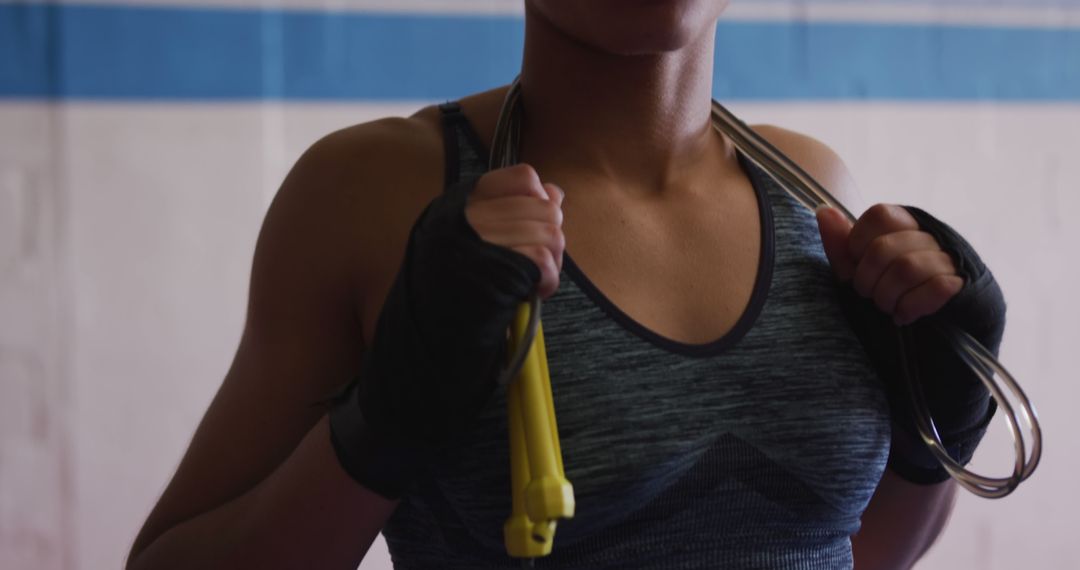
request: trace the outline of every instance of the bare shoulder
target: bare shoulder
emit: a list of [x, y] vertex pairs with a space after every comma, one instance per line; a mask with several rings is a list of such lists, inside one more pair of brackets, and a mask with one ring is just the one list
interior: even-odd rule
[[350, 126], [328, 134], [311, 145], [299, 158], [283, 182], [268, 211], [263, 231], [293, 241], [305, 250], [311, 268], [336, 274], [327, 278], [347, 285], [358, 317], [367, 324], [364, 312], [381, 299], [403, 253], [409, 229], [425, 205], [441, 191], [444, 167], [443, 148], [437, 108], [428, 107], [409, 117], [392, 117]]
[[856, 185], [848, 169], [839, 155], [829, 146], [812, 136], [772, 125], [752, 125], [752, 129], [795, 162], [853, 211], [861, 210], [861, 199]]
[[341, 200], [340, 205], [363, 206], [362, 210], [375, 213], [415, 194], [430, 192], [432, 186], [439, 187], [443, 165], [442, 144], [434, 108], [426, 108], [411, 117], [389, 117], [347, 127], [326, 135], [310, 146], [300, 157], [282, 185], [278, 196], [300, 194], [309, 199]]
[[364, 227], [358, 222], [376, 222], [418, 194], [427, 194], [440, 185], [443, 165], [442, 146], [438, 128], [428, 116], [431, 112], [424, 110], [411, 118], [391, 117], [355, 125], [328, 134], [311, 145], [299, 158], [285, 179], [274, 200], [275, 207], [279, 201], [289, 206], [323, 208], [326, 215], [348, 217], [350, 227]]

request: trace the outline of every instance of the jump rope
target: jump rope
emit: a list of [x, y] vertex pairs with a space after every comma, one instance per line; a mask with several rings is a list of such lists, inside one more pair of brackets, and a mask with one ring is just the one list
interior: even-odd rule
[[[551, 554], [557, 521], [573, 517], [575, 505], [572, 484], [565, 478], [541, 322], [541, 301], [536, 294], [518, 307], [509, 335], [510, 358], [498, 381], [507, 387], [511, 472], [512, 511], [504, 526], [504, 542], [509, 556], [522, 559], [527, 568], [535, 558]], [[978, 496], [998, 499], [1011, 493], [1035, 471], [1042, 454], [1042, 431], [1033, 405], [1013, 376], [996, 359], [991, 352], [963, 330], [929, 317], [935, 331], [946, 338], [963, 361], [987, 388], [1008, 422], [1014, 444], [1015, 458], [1012, 474], [1006, 477], [988, 477], [974, 473], [958, 463], [947, 452], [928, 409], [922, 388], [908, 362], [915, 340], [909, 327], [894, 327], [904, 380], [919, 434], [928, 449], [957, 483]], [[712, 125], [787, 192], [811, 211], [825, 204], [838, 209], [853, 223], [856, 219], [849, 210], [801, 168], [716, 101], [712, 101]], [[521, 78], [514, 78], [502, 104], [489, 160], [491, 170], [517, 164], [521, 124]], [[1028, 427], [1030, 444], [1024, 440], [1020, 415]], [[1018, 402], [1020, 414], [1006, 396], [1006, 388]]]

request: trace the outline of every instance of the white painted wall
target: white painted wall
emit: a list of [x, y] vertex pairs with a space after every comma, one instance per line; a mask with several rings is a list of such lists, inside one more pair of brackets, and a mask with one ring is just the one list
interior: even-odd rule
[[67, 547], [75, 532], [68, 516], [73, 512], [70, 413], [72, 408], [68, 372], [69, 284], [61, 244], [66, 223], [62, 213], [64, 200], [54, 137], [59, 113], [54, 109], [38, 105], [0, 105], [0, 568], [36, 568], [49, 569], [71, 567], [73, 550]]

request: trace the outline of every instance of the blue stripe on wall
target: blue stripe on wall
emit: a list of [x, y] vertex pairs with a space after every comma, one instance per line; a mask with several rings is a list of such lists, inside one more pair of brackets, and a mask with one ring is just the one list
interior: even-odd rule
[[[239, 100], [432, 100], [453, 98], [508, 82], [520, 65], [523, 25], [520, 17], [384, 15], [355, 13], [36, 4], [0, 4], [0, 98], [39, 99]], [[715, 94], [720, 99], [787, 100], [925, 100], [1080, 101], [1080, 29], [975, 27], [851, 23], [745, 22], [723, 22], [718, 30]]]

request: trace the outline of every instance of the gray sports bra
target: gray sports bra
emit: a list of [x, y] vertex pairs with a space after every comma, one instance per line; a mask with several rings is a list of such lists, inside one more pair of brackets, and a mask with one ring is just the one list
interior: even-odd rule
[[[859, 529], [860, 517], [885, 469], [890, 439], [889, 413], [882, 386], [841, 311], [813, 215], [757, 168], [739, 157], [757, 193], [762, 229], [759, 269], [749, 306], [730, 332], [712, 342], [693, 346], [662, 337], [633, 320], [608, 300], [567, 256], [558, 292], [544, 303], [543, 322], [566, 474], [575, 487], [576, 517], [558, 524], [553, 554], [536, 562], [536, 568], [614, 568], [835, 569], [852, 567], [850, 536]], [[404, 498], [383, 530], [396, 568], [519, 568], [519, 563], [505, 555], [501, 530], [510, 508], [505, 391], [499, 390], [470, 431], [431, 461], [428, 472]], [[442, 105], [447, 157], [446, 184], [485, 173], [487, 150], [455, 103]]]

